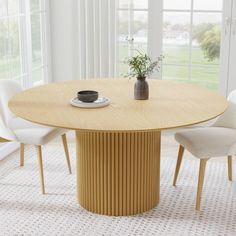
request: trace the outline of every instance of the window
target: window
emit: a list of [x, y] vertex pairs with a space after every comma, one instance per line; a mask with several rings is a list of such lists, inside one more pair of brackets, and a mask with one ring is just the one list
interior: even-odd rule
[[127, 73], [128, 69], [124, 62], [126, 58], [136, 54], [139, 51], [147, 53], [148, 21], [148, 0], [120, 0], [119, 2], [118, 11], [117, 16], [118, 14], [118, 44], [117, 42], [118, 48], [117, 52], [118, 58], [117, 74], [121, 76], [126, 73]]
[[181, 81], [188, 81], [194, 83], [199, 84], [214, 90], [218, 89], [219, 83], [219, 66], [221, 31], [222, 12], [223, 0], [215, 0], [213, 5], [211, 0], [179, 0], [181, 1], [164, 0], [163, 19], [163, 54], [166, 56], [163, 62], [162, 79], [175, 79]]
[[[125, 58], [133, 55], [137, 49], [146, 52], [149, 41], [155, 42], [151, 49], [152, 51], [162, 47], [162, 53], [164, 57], [161, 74], [162, 79], [170, 79], [198, 84], [216, 91], [219, 87], [219, 64], [223, 6], [223, 0], [215, 0], [213, 5], [212, 0], [180, 0], [176, 1], [170, 0], [163, 0], [163, 5], [158, 9], [152, 10], [149, 4], [157, 0], [118, 0], [118, 31], [117, 42], [118, 66], [117, 75], [121, 75], [127, 72], [128, 68], [124, 63]], [[156, 15], [163, 13], [163, 17], [162, 24], [152, 22], [148, 22], [148, 14], [154, 11]], [[162, 32], [162, 40], [153, 40], [148, 37], [150, 31], [155, 32]]]
[[46, 8], [46, 0], [0, 0], [0, 75], [0, 79], [12, 79], [20, 81], [25, 87], [30, 87], [44, 82], [48, 80], [48, 62], [47, 49]]

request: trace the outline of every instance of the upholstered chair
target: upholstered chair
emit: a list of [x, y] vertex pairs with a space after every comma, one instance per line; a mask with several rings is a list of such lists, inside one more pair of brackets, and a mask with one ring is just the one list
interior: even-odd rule
[[180, 144], [176, 167], [174, 177], [173, 185], [176, 186], [176, 183], [184, 152], [185, 148], [196, 157], [200, 160], [198, 184], [196, 203], [196, 209], [199, 210], [200, 209], [201, 195], [203, 187], [204, 177], [207, 160], [213, 157], [217, 157], [228, 156], [228, 177], [231, 182], [232, 180], [232, 157], [236, 152], [236, 90], [232, 91], [228, 98], [228, 107], [225, 113], [222, 114], [214, 123], [214, 124], [208, 127], [195, 128], [191, 128], [180, 131], [175, 134], [176, 141]]
[[20, 143], [20, 166], [24, 166], [24, 145], [27, 144], [33, 145], [36, 147], [38, 158], [39, 169], [41, 184], [41, 189], [43, 194], [45, 194], [44, 177], [43, 169], [42, 150], [42, 145], [46, 144], [55, 138], [61, 136], [63, 143], [66, 159], [69, 171], [71, 174], [71, 168], [68, 149], [66, 137], [66, 130], [64, 129], [54, 128], [36, 124], [33, 123], [20, 118], [15, 115], [9, 110], [8, 103], [11, 98], [12, 97], [23, 90], [20, 84], [13, 80], [0, 80], [0, 140], [3, 142], [7, 142], [14, 141]]

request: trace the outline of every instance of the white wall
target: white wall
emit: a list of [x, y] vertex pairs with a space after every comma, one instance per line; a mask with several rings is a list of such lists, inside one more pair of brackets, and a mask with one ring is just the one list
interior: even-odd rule
[[77, 46], [76, 42], [77, 36], [77, 19], [76, 15], [77, 7], [77, 0], [50, 0], [50, 19], [51, 41], [51, 49], [52, 71], [52, 81], [61, 81], [75, 79], [78, 77], [77, 68], [78, 61], [77, 58]]

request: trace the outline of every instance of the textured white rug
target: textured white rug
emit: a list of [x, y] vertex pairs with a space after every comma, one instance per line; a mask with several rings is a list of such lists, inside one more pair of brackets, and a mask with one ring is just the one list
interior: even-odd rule
[[[35, 149], [31, 147], [26, 148], [26, 157], [25, 167], [19, 168], [19, 154], [15, 153], [5, 160], [0, 163], [0, 235], [113, 235], [202, 235], [236, 235], [236, 182], [230, 183], [227, 179], [227, 164], [218, 162], [209, 162], [206, 171], [206, 175], [204, 189], [202, 199], [202, 210], [198, 212], [194, 210], [196, 193], [198, 162], [194, 160], [183, 160], [182, 167], [179, 178], [178, 187], [175, 188], [171, 186], [176, 159], [165, 157], [162, 158], [161, 186], [161, 201], [158, 207], [150, 211], [140, 215], [125, 217], [110, 217], [93, 214], [83, 209], [77, 204], [75, 194], [75, 150], [73, 146], [70, 146], [70, 150], [73, 167], [73, 175], [68, 175], [63, 150], [62, 148], [56, 145], [49, 145], [44, 148], [44, 161], [46, 190], [47, 194], [44, 196], [40, 194], [40, 188], [37, 161]], [[235, 164], [233, 169], [236, 170]]]

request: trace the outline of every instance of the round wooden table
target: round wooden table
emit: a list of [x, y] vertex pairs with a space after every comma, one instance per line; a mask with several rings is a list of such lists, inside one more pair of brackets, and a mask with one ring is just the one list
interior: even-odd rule
[[[44, 86], [32, 88], [21, 93], [12, 98], [9, 104], [10, 109], [18, 116], [33, 122], [45, 125], [70, 129], [76, 131], [77, 161], [77, 190], [79, 203], [88, 210], [96, 213], [110, 215], [130, 215], [140, 213], [153, 208], [159, 203], [160, 189], [160, 166], [161, 134], [162, 130], [186, 126], [195, 124], [212, 119], [223, 113], [227, 107], [226, 99], [214, 92], [189, 84], [178, 83], [169, 81], [148, 80], [150, 89], [150, 99], [145, 101], [138, 101], [133, 98], [135, 80], [121, 79], [95, 79], [93, 80], [81, 80], [50, 84]], [[93, 109], [85, 109], [72, 107], [69, 101], [76, 96], [77, 90], [90, 89], [97, 90], [102, 95], [111, 99], [111, 104], [105, 108]]]

